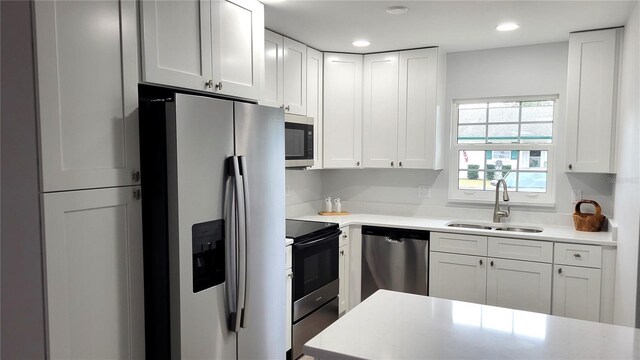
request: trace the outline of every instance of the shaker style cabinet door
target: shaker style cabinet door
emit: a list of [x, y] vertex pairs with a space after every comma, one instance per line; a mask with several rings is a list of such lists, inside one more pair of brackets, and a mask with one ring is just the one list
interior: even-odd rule
[[398, 53], [384, 53], [380, 54], [365, 55], [364, 61], [363, 132], [363, 166], [369, 168], [392, 168], [399, 167], [398, 160]]
[[323, 168], [323, 153], [322, 149], [323, 141], [323, 53], [311, 48], [307, 48], [307, 58], [306, 105], [307, 116], [314, 118], [314, 166], [310, 169], [319, 169]]
[[141, 0], [140, 5], [142, 16], [141, 32], [143, 63], [143, 78], [144, 82], [163, 84], [198, 90], [209, 90], [209, 80], [212, 80], [210, 1], [206, 0]]
[[140, 178], [134, 175], [139, 169], [138, 118], [137, 110], [138, 54], [136, 2], [127, 0], [107, 1], [34, 1], [36, 49], [37, 60], [42, 188], [43, 192], [129, 185], [136, 183]]
[[350, 263], [349, 259], [350, 255], [349, 249], [349, 245], [339, 247], [339, 306], [338, 311], [339, 317], [346, 313], [349, 308], [349, 273]]
[[487, 304], [507, 308], [550, 314], [551, 310], [552, 268], [551, 264], [523, 261], [488, 258], [487, 285]]
[[263, 97], [260, 103], [262, 105], [276, 107], [283, 107], [284, 102], [283, 89], [283, 72], [284, 40], [283, 36], [265, 29], [264, 53], [265, 61], [265, 76]]
[[212, 90], [216, 93], [257, 100], [262, 98], [264, 75], [264, 6], [256, 0], [211, 1], [212, 60], [213, 64], [213, 79]]
[[115, 188], [43, 194], [44, 241], [48, 348], [50, 359], [144, 359], [145, 338], [144, 329], [144, 295], [141, 222], [141, 205], [135, 193], [140, 187], [121, 187]]
[[325, 168], [358, 168], [362, 166], [362, 84], [363, 55], [324, 53], [324, 105], [323, 132], [327, 135], [323, 139], [323, 163]]
[[303, 44], [285, 37], [284, 40], [284, 100], [285, 112], [298, 115], [306, 116], [307, 98], [307, 46]]
[[430, 252], [429, 267], [429, 296], [438, 297], [447, 299], [471, 302], [481, 304], [485, 304], [486, 300], [487, 284], [487, 261], [486, 257], [482, 257], [434, 252]]
[[566, 163], [565, 171], [570, 172], [597, 173], [615, 173], [615, 163], [616, 95], [620, 45], [622, 34], [622, 28], [573, 33], [569, 35], [569, 48], [567, 102]]
[[600, 321], [601, 276], [601, 270], [597, 269], [559, 265], [555, 265], [554, 270], [553, 297], [553, 303], [552, 314], [555, 315], [593, 321]]
[[444, 86], [445, 56], [443, 52], [435, 48], [399, 52], [399, 104], [398, 127], [398, 160], [402, 168], [429, 169], [442, 169], [442, 148], [443, 136], [442, 131], [444, 112]]

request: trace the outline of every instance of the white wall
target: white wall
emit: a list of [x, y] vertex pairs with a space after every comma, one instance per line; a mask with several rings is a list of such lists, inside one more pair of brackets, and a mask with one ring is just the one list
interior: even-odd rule
[[0, 359], [44, 359], [46, 355], [42, 255], [40, 232], [39, 177], [38, 178], [35, 83], [32, 42], [31, 5], [29, 0], [1, 2], [1, 40], [2, 44], [1, 73], [1, 170], [1, 210], [2, 216], [1, 237], [1, 330]]
[[315, 170], [285, 170], [286, 194], [286, 216], [289, 218], [313, 213], [320, 210], [319, 205], [322, 198], [321, 192], [322, 188], [321, 183], [321, 171]]
[[617, 156], [618, 172], [615, 185], [615, 219], [619, 225], [618, 236], [618, 251], [614, 303], [614, 323], [632, 326], [640, 326], [640, 321], [636, 321], [636, 305], [638, 277], [638, 245], [640, 234], [640, 207], [638, 203], [640, 199], [640, 159], [638, 147], [640, 140], [640, 92], [639, 88], [640, 78], [639, 69], [640, 65], [640, 30], [639, 26], [640, 16], [640, 5], [636, 5], [625, 28], [621, 62], [621, 74], [619, 83], [618, 134], [618, 145]]
[[[451, 102], [457, 99], [509, 96], [558, 94], [560, 98], [557, 103], [559, 116], [554, 133], [555, 142], [560, 143], [555, 152], [557, 164], [564, 164], [565, 103], [568, 43], [547, 44], [466, 52], [448, 54], [447, 61], [446, 101], [447, 106], [445, 119], [451, 119]], [[447, 202], [450, 133], [451, 121], [445, 120], [445, 169], [441, 171], [415, 170], [322, 170], [322, 196], [340, 197], [348, 210], [391, 214], [460, 217], [473, 216], [490, 221], [492, 212], [491, 205], [455, 204]], [[594, 199], [602, 205], [605, 215], [611, 215], [613, 210], [613, 186], [610, 177], [605, 175], [567, 175], [559, 168], [556, 178], [556, 208], [513, 208], [510, 222], [539, 222], [571, 224], [572, 203], [570, 195], [573, 188], [582, 189], [584, 198]], [[432, 186], [431, 197], [427, 199], [418, 199], [418, 185]]]

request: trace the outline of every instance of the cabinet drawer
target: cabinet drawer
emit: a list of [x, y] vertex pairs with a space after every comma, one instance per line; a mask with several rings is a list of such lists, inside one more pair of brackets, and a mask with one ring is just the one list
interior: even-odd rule
[[601, 268], [602, 250], [600, 246], [563, 243], [555, 243], [555, 264], [570, 265], [598, 268]]
[[339, 247], [341, 247], [349, 244], [349, 226], [341, 228], [340, 229], [342, 232], [339, 239]]
[[434, 251], [483, 256], [483, 255], [487, 255], [487, 237], [481, 236], [468, 235], [444, 233], [430, 233], [430, 249]]
[[292, 247], [293, 246], [290, 245], [286, 246], [285, 261], [285, 269], [293, 268], [292, 267]]
[[488, 243], [488, 255], [494, 257], [541, 262], [551, 263], [553, 256], [553, 243], [549, 242], [540, 241], [490, 237]]

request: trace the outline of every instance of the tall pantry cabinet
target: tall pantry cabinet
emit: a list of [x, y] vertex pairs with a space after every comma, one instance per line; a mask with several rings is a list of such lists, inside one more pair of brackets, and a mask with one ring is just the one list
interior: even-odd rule
[[34, 13], [41, 176], [47, 340], [49, 359], [88, 358], [144, 358], [144, 323], [140, 191], [137, 103], [138, 63], [137, 4], [130, 0], [101, 1], [34, 1]]

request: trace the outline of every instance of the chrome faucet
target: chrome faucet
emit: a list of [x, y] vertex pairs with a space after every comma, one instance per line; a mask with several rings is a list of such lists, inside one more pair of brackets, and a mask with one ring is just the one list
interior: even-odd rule
[[506, 181], [504, 179], [500, 179], [496, 184], [496, 190], [494, 210], [493, 217], [493, 223], [500, 223], [502, 217], [509, 217], [510, 213], [510, 206], [507, 206], [506, 211], [500, 209], [499, 200], [499, 193], [500, 185], [503, 184], [503, 201], [508, 202], [509, 198]]

